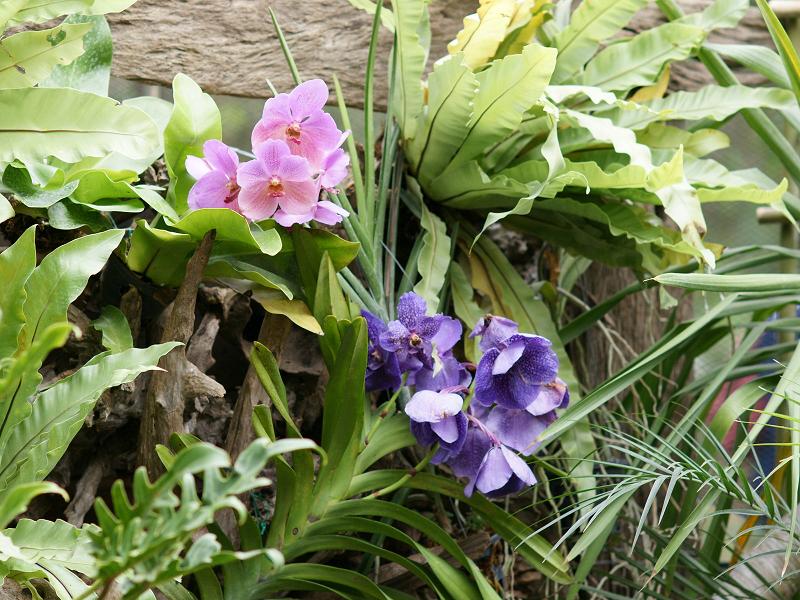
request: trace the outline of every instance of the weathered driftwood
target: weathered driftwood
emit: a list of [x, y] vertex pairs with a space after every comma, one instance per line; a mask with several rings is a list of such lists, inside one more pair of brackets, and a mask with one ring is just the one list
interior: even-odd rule
[[[281, 91], [292, 86], [290, 75], [267, 13], [268, 4], [276, 13], [303, 78], [318, 76], [330, 81], [334, 73], [338, 76], [348, 105], [358, 106], [362, 100], [363, 80], [371, 28], [371, 16], [351, 6], [347, 0], [271, 0], [140, 0], [124, 13], [110, 16], [115, 46], [113, 74], [126, 79], [169, 85], [176, 72], [183, 72], [193, 77], [207, 92], [252, 97], [267, 97], [267, 78]], [[434, 0], [431, 4], [432, 43], [431, 58], [435, 59], [446, 52], [446, 45], [460, 29], [462, 17], [476, 9], [476, 0]], [[716, 42], [771, 44], [757, 9], [751, 9], [750, 13], [737, 28], [718, 31], [711, 38]], [[712, 81], [706, 70], [695, 61], [687, 61], [673, 69], [673, 88], [692, 89]], [[390, 37], [384, 30], [375, 93], [377, 107], [385, 106], [387, 89], [385, 76]], [[652, 27], [663, 20], [658, 9], [652, 6], [637, 16], [629, 29], [639, 31]], [[686, 12], [694, 12], [709, 4], [712, 0], [680, 0]], [[744, 74], [743, 82], [754, 83], [760, 81], [751, 74]]]

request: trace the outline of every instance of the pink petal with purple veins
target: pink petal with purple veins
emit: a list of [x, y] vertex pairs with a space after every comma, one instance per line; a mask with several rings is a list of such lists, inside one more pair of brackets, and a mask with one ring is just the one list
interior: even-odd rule
[[349, 157], [341, 148], [337, 148], [327, 156], [323, 164], [323, 168], [321, 176], [321, 186], [328, 189], [336, 187], [346, 176], [348, 172], [347, 168], [349, 164]]
[[277, 174], [282, 180], [289, 181], [299, 182], [311, 179], [310, 168], [308, 162], [304, 157], [289, 155], [281, 158], [280, 163], [279, 170]]
[[280, 208], [286, 212], [298, 215], [302, 215], [311, 211], [314, 207], [318, 200], [319, 194], [319, 189], [318, 184], [309, 180], [304, 181], [282, 181], [283, 191], [283, 195], [277, 198]]
[[267, 187], [263, 185], [246, 186], [242, 186], [238, 198], [238, 202], [241, 213], [250, 220], [255, 221], [263, 220], [272, 216], [277, 208], [278, 204], [277, 198], [269, 194]]
[[314, 214], [310, 212], [303, 215], [297, 215], [291, 214], [279, 209], [275, 213], [273, 217], [282, 227], [290, 227], [295, 224], [303, 224], [309, 222], [314, 218]]
[[279, 173], [281, 166], [282, 159], [290, 155], [291, 153], [286, 143], [280, 140], [269, 140], [255, 147], [254, 151], [256, 158], [262, 165], [267, 176], [275, 175]]
[[342, 221], [343, 218], [349, 215], [347, 211], [340, 207], [329, 201], [319, 201], [316, 208], [313, 219], [320, 223], [328, 225], [333, 225]]
[[227, 186], [228, 180], [224, 173], [217, 171], [211, 171], [204, 175], [194, 184], [189, 193], [188, 201], [190, 209], [211, 208], [229, 208], [225, 201], [228, 198], [230, 191]]
[[265, 172], [261, 162], [254, 160], [241, 164], [237, 171], [237, 181], [242, 188], [249, 187], [265, 187], [269, 175]]
[[234, 176], [239, 163], [239, 159], [234, 150], [218, 140], [209, 140], [204, 143], [203, 148], [205, 158], [208, 163], [213, 169], [221, 171], [230, 177]]
[[209, 164], [202, 158], [195, 156], [187, 155], [185, 162], [185, 167], [187, 171], [194, 179], [198, 180], [212, 170]]
[[293, 118], [299, 121], [317, 111], [322, 110], [328, 100], [329, 94], [327, 86], [321, 79], [313, 79], [301, 83], [290, 92], [288, 98], [290, 108]]

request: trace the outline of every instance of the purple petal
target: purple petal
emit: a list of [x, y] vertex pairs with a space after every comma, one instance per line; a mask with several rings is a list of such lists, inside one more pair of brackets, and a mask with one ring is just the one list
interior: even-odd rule
[[526, 347], [524, 341], [518, 341], [507, 346], [501, 350], [494, 363], [492, 371], [492, 375], [499, 375], [507, 373], [517, 362], [525, 351]]
[[424, 368], [409, 375], [408, 384], [415, 386], [417, 390], [432, 390], [436, 391], [451, 387], [460, 386], [468, 387], [471, 379], [470, 375], [464, 365], [449, 353], [441, 357], [432, 369]]
[[227, 186], [228, 180], [224, 173], [217, 171], [211, 171], [201, 177], [193, 186], [190, 190], [188, 200], [190, 209], [211, 208], [228, 208], [229, 204], [225, 202], [229, 198], [230, 191]]
[[478, 364], [476, 371], [475, 378], [474, 398], [478, 403], [489, 406], [497, 402], [498, 390], [495, 384], [495, 379], [492, 373], [494, 363], [501, 352], [494, 348], [485, 352]]
[[549, 383], [557, 377], [559, 364], [558, 357], [552, 349], [550, 341], [540, 336], [526, 335], [519, 335], [510, 337], [507, 343], [515, 344], [518, 338], [523, 338], [525, 342], [525, 351], [515, 366], [515, 371], [521, 371], [527, 380], [541, 384]]
[[382, 333], [380, 337], [380, 344], [386, 351], [395, 352], [405, 348], [410, 332], [400, 321], [396, 320], [388, 323], [386, 328]]
[[528, 456], [536, 450], [539, 444], [537, 439], [549, 424], [548, 419], [538, 416], [533, 416], [524, 410], [512, 409], [507, 409], [500, 406], [495, 406], [484, 420], [486, 427], [504, 444]]
[[185, 162], [185, 167], [187, 171], [194, 179], [198, 180], [212, 170], [209, 164], [202, 158], [195, 156], [187, 155]]
[[289, 95], [289, 101], [291, 113], [294, 119], [300, 121], [312, 115], [314, 112], [322, 110], [328, 100], [329, 94], [327, 86], [324, 81], [317, 79], [313, 79], [304, 82], [300, 84], [291, 91]]
[[476, 478], [475, 485], [480, 492], [487, 493], [497, 490], [503, 487], [513, 475], [513, 471], [506, 458], [500, 446], [494, 446], [486, 454], [480, 467]]
[[565, 402], [568, 402], [568, 393], [566, 385], [562, 380], [557, 379], [553, 382], [540, 386], [537, 394], [533, 401], [526, 409], [531, 415], [544, 415], [564, 406]]
[[440, 354], [444, 353], [450, 350], [460, 341], [462, 333], [462, 326], [460, 321], [449, 317], [443, 317], [440, 321], [438, 329], [432, 339], [432, 342]]
[[429, 423], [419, 423], [411, 420], [410, 425], [411, 431], [419, 444], [423, 446], [432, 446], [438, 442], [438, 437], [433, 431]]
[[475, 427], [469, 427], [466, 433], [464, 443], [460, 452], [451, 457], [448, 463], [457, 477], [466, 477], [473, 478], [477, 472], [481, 464], [484, 457], [491, 446], [491, 443], [486, 434]]
[[239, 164], [239, 160], [234, 150], [229, 147], [221, 141], [212, 139], [205, 142], [203, 146], [204, 156], [213, 169], [221, 171], [229, 177], [234, 177]]
[[533, 473], [528, 464], [513, 452], [504, 446], [501, 446], [501, 450], [505, 459], [505, 460], [510, 467], [514, 475], [521, 479], [526, 484], [529, 486], [534, 485], [537, 481]]
[[474, 337], [481, 336], [481, 340], [479, 344], [480, 349], [484, 352], [491, 348], [499, 348], [505, 340], [513, 335], [518, 333], [518, 323], [504, 317], [491, 315], [487, 315], [478, 322], [469, 337]]
[[458, 423], [456, 417], [452, 416], [441, 420], [440, 421], [431, 423], [431, 428], [436, 435], [444, 442], [449, 443], [455, 442], [459, 436], [459, 432]]
[[425, 300], [421, 297], [413, 292], [408, 292], [402, 296], [398, 301], [397, 308], [398, 320], [407, 328], [411, 330], [415, 330], [419, 322], [426, 316], [427, 308]]
[[405, 412], [413, 421], [435, 423], [461, 412], [463, 404], [463, 398], [457, 394], [442, 394], [437, 392], [425, 390], [415, 393], [405, 407]]

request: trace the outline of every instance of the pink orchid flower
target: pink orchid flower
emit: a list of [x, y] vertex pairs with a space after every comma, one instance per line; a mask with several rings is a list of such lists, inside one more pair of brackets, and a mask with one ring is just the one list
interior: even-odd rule
[[239, 212], [238, 198], [240, 190], [237, 180], [238, 157], [234, 150], [218, 140], [207, 140], [203, 146], [204, 157], [187, 156], [185, 166], [190, 175], [197, 180], [189, 192], [188, 201], [190, 209], [211, 208], [230, 208]]
[[327, 154], [338, 146], [342, 135], [331, 116], [324, 112], [323, 108], [329, 96], [327, 86], [322, 80], [314, 79], [302, 83], [288, 94], [282, 93], [266, 101], [262, 118], [255, 127], [252, 133], [252, 143], [254, 148], [269, 139], [283, 140], [287, 143], [292, 153], [306, 158], [314, 171], [319, 170]]
[[320, 172], [320, 183], [323, 188], [327, 190], [334, 190], [339, 183], [344, 180], [348, 173], [349, 157], [342, 148], [336, 148], [325, 157]]
[[251, 220], [256, 221], [271, 217], [279, 207], [286, 213], [294, 215], [304, 215], [313, 209], [319, 198], [319, 183], [312, 178], [308, 161], [303, 157], [293, 155], [285, 142], [280, 140], [268, 140], [253, 149], [257, 159], [240, 165], [238, 172], [238, 181], [241, 186], [238, 201], [242, 214]]
[[279, 209], [274, 215], [274, 219], [281, 225], [285, 227], [289, 227], [294, 224], [302, 224], [313, 220], [326, 225], [333, 225], [342, 221], [343, 218], [350, 214], [346, 211], [332, 202], [325, 200], [318, 202], [308, 213], [301, 215], [295, 215], [287, 213]]

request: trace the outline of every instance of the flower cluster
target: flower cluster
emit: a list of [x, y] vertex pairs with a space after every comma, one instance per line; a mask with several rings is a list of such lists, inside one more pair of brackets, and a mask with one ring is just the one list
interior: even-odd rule
[[241, 164], [235, 151], [218, 140], [208, 140], [203, 147], [204, 157], [188, 156], [186, 162], [186, 170], [197, 180], [189, 194], [190, 209], [209, 208], [231, 208], [253, 221], [273, 218], [284, 227], [313, 220], [330, 225], [340, 222], [348, 213], [332, 202], [320, 199], [320, 190], [332, 190], [346, 177], [349, 158], [341, 147], [348, 134], [339, 130], [334, 121], [323, 109], [328, 97], [328, 87], [319, 79], [304, 82], [287, 94], [280, 94], [266, 101], [261, 119], [254, 128], [251, 138], [255, 159]]
[[[538, 437], [556, 418], [556, 410], [567, 406], [569, 399], [567, 385], [557, 376], [559, 363], [549, 341], [541, 336], [519, 333], [517, 323], [503, 317], [487, 316], [476, 325], [470, 336], [480, 338], [479, 347], [483, 353], [472, 380], [468, 368], [453, 356], [452, 349], [461, 336], [461, 323], [444, 315], [427, 316], [422, 298], [411, 293], [403, 296], [398, 304], [398, 319], [386, 324], [370, 313], [363, 313], [368, 323], [370, 345], [367, 384], [369, 390], [398, 389], [406, 373], [406, 384], [415, 386], [415, 393], [404, 408], [411, 421], [411, 429], [420, 444], [427, 446], [439, 445], [432, 459], [433, 464], [447, 463], [456, 476], [469, 479], [464, 493], [469, 496], [477, 489], [488, 496], [495, 497], [518, 492], [536, 482], [534, 474], [518, 453], [528, 457], [536, 450]], [[471, 402], [465, 407], [465, 396], [471, 386]]]

